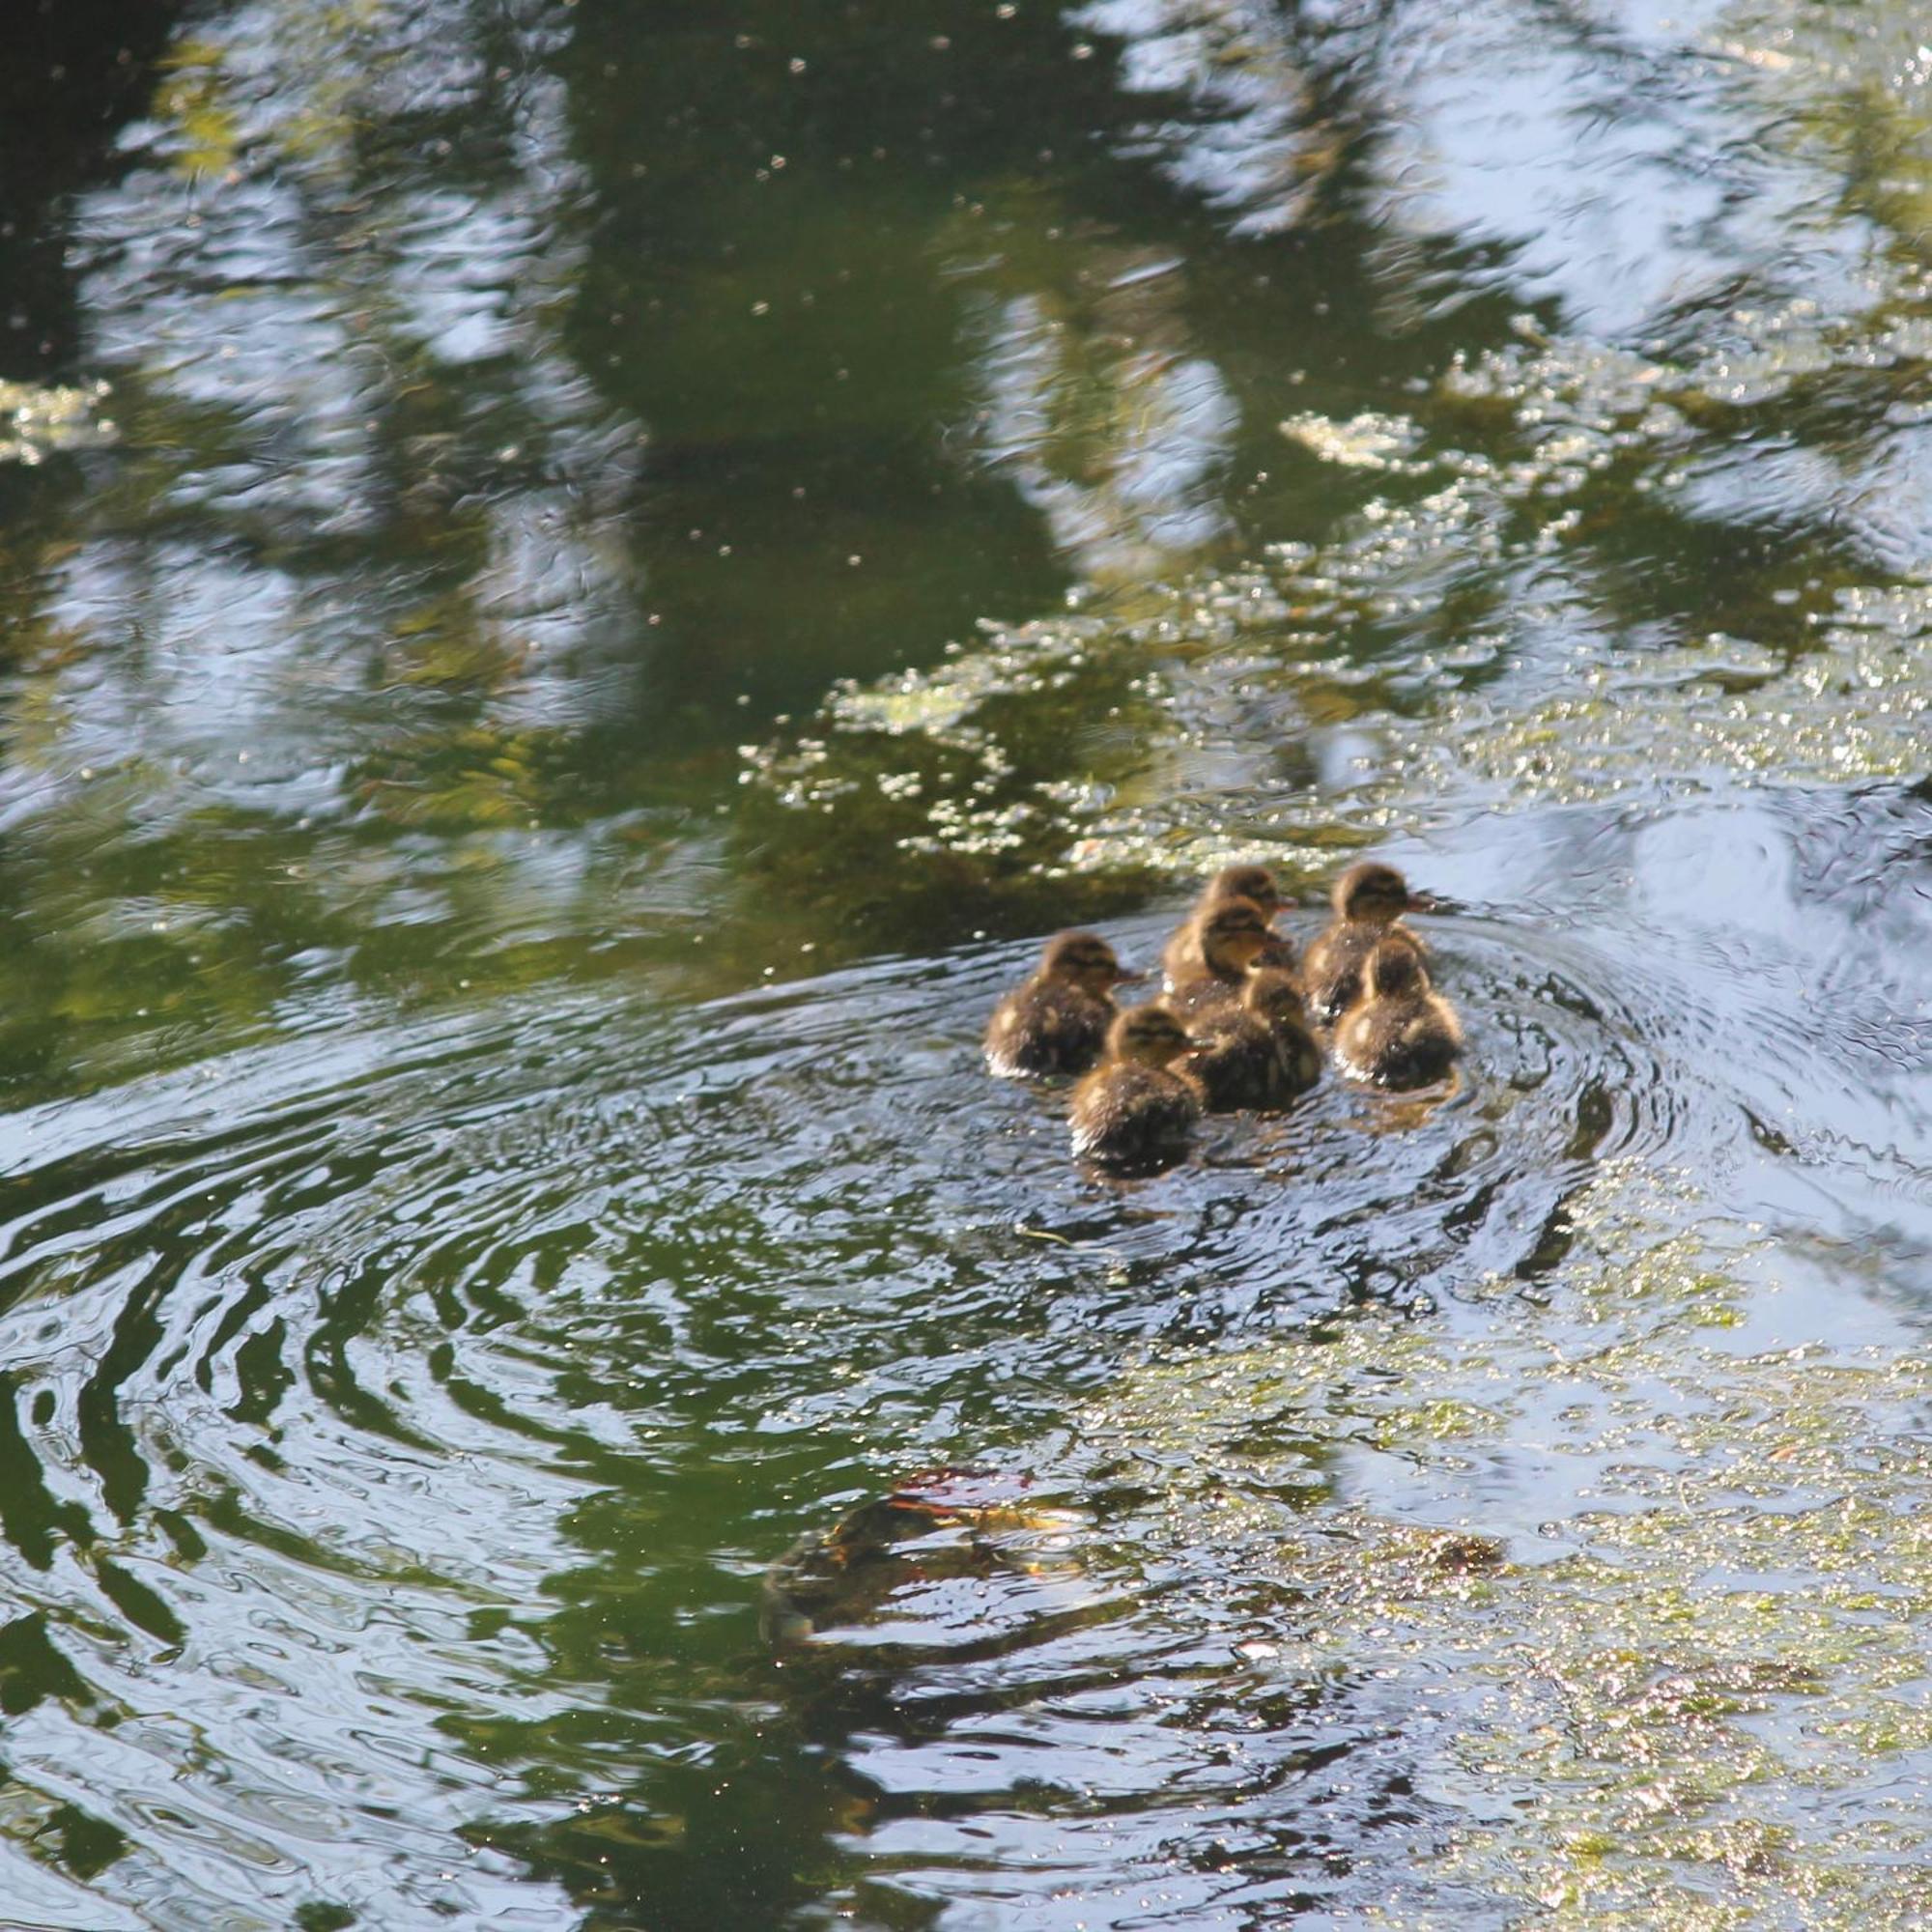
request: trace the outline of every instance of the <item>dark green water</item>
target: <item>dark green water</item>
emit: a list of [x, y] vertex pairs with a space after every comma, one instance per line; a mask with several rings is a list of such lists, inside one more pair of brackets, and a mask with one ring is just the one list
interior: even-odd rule
[[[1932, 1861], [1932, 53], [1905, 5], [940, 4], [627, 5], [621, 0], [33, 0], [0, 69], [0, 893], [9, 943], [0, 1025], [0, 1926], [782, 1928], [1918, 1925]], [[1323, 1090], [1285, 1122], [1227, 1122], [1161, 1180], [1112, 1186], [1070, 1166], [1057, 1101], [982, 1076], [982, 1016], [1054, 926], [1093, 919], [1145, 961], [1204, 869], [1263, 855], [1305, 895], [1374, 846], [1443, 898], [1427, 930], [1472, 1037], [1471, 1079], [1446, 1105]], [[767, 1568], [923, 1470], [1023, 1504], [871, 1560], [807, 1645], [774, 1648]]]

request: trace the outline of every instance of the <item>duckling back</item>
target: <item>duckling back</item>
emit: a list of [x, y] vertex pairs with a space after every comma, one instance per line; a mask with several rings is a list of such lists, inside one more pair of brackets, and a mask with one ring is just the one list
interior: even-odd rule
[[1152, 1170], [1171, 1164], [1184, 1152], [1193, 1126], [1201, 1112], [1199, 1094], [1190, 1081], [1172, 1070], [1175, 1061], [1194, 1044], [1179, 1017], [1162, 1002], [1122, 1013], [1109, 1032], [1106, 1061], [1074, 1089], [1069, 1117], [1074, 1153], [1120, 1168]]
[[1098, 1059], [1117, 1010], [1111, 1000], [1071, 982], [1037, 975], [998, 1003], [984, 1035], [984, 1055], [991, 1072], [1009, 1078], [1081, 1073]]
[[1293, 1094], [1276, 1038], [1266, 1025], [1237, 1006], [1224, 1005], [1192, 1027], [1197, 1045], [1188, 1058], [1186, 1069], [1201, 1091], [1207, 1111], [1218, 1113], [1247, 1109], [1271, 1110], [1283, 1105]]
[[1171, 986], [1164, 997], [1169, 1005], [1192, 1023], [1219, 1012], [1237, 1010], [1242, 982], [1203, 971], [1189, 975]]
[[1323, 1065], [1321, 1050], [1313, 1034], [1299, 976], [1288, 970], [1261, 964], [1254, 970], [1243, 998], [1244, 1009], [1267, 1027], [1279, 1053], [1289, 1098], [1308, 1090], [1320, 1082]]
[[1308, 945], [1303, 957], [1303, 985], [1310, 1014], [1321, 1024], [1332, 1026], [1361, 996], [1363, 968], [1371, 952], [1382, 942], [1411, 947], [1420, 959], [1428, 956], [1422, 940], [1406, 926], [1339, 919]]
[[1165, 1166], [1184, 1153], [1202, 1111], [1200, 1095], [1188, 1080], [1169, 1069], [1129, 1061], [1110, 1060], [1082, 1080], [1074, 1092], [1068, 1115], [1074, 1154], [1123, 1170]]
[[1186, 1069], [1202, 1089], [1208, 1111], [1280, 1109], [1320, 1080], [1322, 1056], [1308, 1027], [1298, 979], [1287, 969], [1258, 965], [1250, 974], [1237, 1006], [1222, 1005], [1189, 1024], [1197, 1044]]
[[1391, 1089], [1406, 1090], [1444, 1080], [1463, 1052], [1462, 1027], [1449, 1004], [1432, 989], [1419, 951], [1383, 941], [1364, 961], [1362, 991], [1335, 1033], [1337, 1059], [1354, 1075]]
[[1123, 971], [1111, 946], [1096, 933], [1077, 931], [1056, 935], [1046, 946], [1035, 975], [998, 1004], [985, 1030], [984, 1050], [990, 1070], [1004, 1077], [1085, 1072], [1099, 1058], [1117, 1014], [1112, 988], [1134, 976]]
[[1345, 1019], [1336, 1040], [1337, 1056], [1351, 1072], [1378, 1085], [1403, 1091], [1435, 1084], [1446, 1078], [1463, 1050], [1459, 1025], [1443, 1001], [1432, 994], [1415, 1003], [1365, 1003]]

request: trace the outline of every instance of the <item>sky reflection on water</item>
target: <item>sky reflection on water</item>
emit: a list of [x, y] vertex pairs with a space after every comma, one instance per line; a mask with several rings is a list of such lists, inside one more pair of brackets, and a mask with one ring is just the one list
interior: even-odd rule
[[[274, 0], [138, 9], [100, 3], [38, 22], [0, 109], [1, 379], [80, 385], [68, 430], [26, 416], [0, 472], [0, 884], [16, 949], [0, 1055], [13, 1096], [0, 1204], [0, 1523], [14, 1560], [0, 1621], [0, 1916], [40, 1926], [1130, 1925], [1913, 1923], [1931, 1822], [1924, 1260], [1932, 1250], [1925, 411], [1932, 71], [1911, 9], [1423, 7], [1113, 0], [1072, 8], [625, 7], [611, 0]], [[1446, 898], [1429, 935], [1472, 1033], [1471, 1079], [1448, 1105], [1385, 1102], [1332, 1082], [1282, 1122], [1225, 1123], [1162, 1181], [1105, 1186], [1069, 1164], [1059, 1100], [982, 1078], [982, 1013], [1053, 924], [1094, 917], [1144, 960], [1199, 869], [1259, 852], [1302, 895], [1374, 843]], [[814, 1546], [912, 1477], [963, 1463], [1041, 1514], [861, 1562], [792, 1655], [766, 1640]]]

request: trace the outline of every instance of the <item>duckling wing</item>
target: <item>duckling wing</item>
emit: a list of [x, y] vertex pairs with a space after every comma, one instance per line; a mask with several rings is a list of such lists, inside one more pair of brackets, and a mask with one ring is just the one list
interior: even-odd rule
[[1214, 1014], [1196, 1032], [1202, 1043], [1189, 1057], [1186, 1071], [1202, 1092], [1208, 1112], [1224, 1112], [1279, 1105], [1286, 1078], [1278, 1050], [1270, 1032], [1241, 1011], [1230, 1009]]

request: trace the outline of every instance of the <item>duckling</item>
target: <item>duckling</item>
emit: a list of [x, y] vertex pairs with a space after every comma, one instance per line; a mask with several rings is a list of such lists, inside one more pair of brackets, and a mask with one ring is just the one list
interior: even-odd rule
[[1321, 1023], [1332, 1026], [1358, 996], [1362, 964], [1376, 944], [1394, 935], [1409, 943], [1423, 958], [1427, 950], [1415, 935], [1394, 923], [1416, 903], [1401, 871], [1379, 862], [1362, 862], [1344, 871], [1331, 892], [1334, 920], [1306, 949], [1303, 961], [1303, 983], [1310, 1010]]
[[1112, 947], [1096, 933], [1078, 931], [1064, 933], [1049, 941], [1035, 975], [997, 1005], [984, 1035], [984, 1052], [991, 1072], [1004, 1077], [1083, 1072], [1095, 1064], [1118, 1013], [1113, 997], [1114, 986], [1142, 977], [1122, 970]]
[[1178, 1015], [1158, 1003], [1130, 1009], [1117, 1018], [1107, 1037], [1107, 1059], [1074, 1088], [1069, 1112], [1073, 1151], [1077, 1154], [1123, 1169], [1165, 1166], [1180, 1156], [1202, 1111], [1200, 1093], [1191, 1082], [1171, 1065], [1193, 1042]]
[[1262, 967], [1250, 973], [1238, 1006], [1222, 1006], [1196, 1021], [1191, 1029], [1197, 1043], [1185, 1070], [1201, 1087], [1208, 1112], [1223, 1112], [1245, 1108], [1277, 1110], [1320, 1079], [1321, 1053], [1308, 1029], [1301, 994], [1293, 975], [1282, 969]]
[[1287, 1077], [1289, 1098], [1308, 1090], [1320, 1082], [1323, 1063], [1321, 1051], [1313, 1034], [1299, 979], [1294, 973], [1283, 969], [1262, 966], [1253, 971], [1242, 1002], [1248, 1011], [1267, 1025], [1276, 1041]]
[[1449, 1004], [1433, 990], [1418, 948], [1390, 936], [1375, 946], [1362, 965], [1360, 993], [1334, 1034], [1337, 1061], [1352, 1075], [1390, 1088], [1406, 1091], [1444, 1079], [1463, 1050], [1462, 1027]]
[[[1259, 905], [1270, 925], [1285, 904], [1276, 880], [1266, 867], [1257, 865], [1239, 865], [1223, 867], [1208, 883], [1191, 912], [1188, 921], [1172, 935], [1162, 953], [1163, 981], [1170, 992], [1187, 980], [1198, 978], [1208, 969], [1201, 952], [1198, 921], [1219, 905], [1240, 897]], [[1284, 935], [1273, 933], [1260, 964], [1293, 968], [1295, 962], [1293, 943]]]
[[1241, 993], [1249, 967], [1269, 948], [1272, 938], [1264, 909], [1251, 899], [1234, 898], [1209, 906], [1191, 920], [1184, 934], [1202, 961], [1201, 967], [1171, 985], [1168, 1001], [1180, 1012], [1191, 1015], [1237, 1001]]

